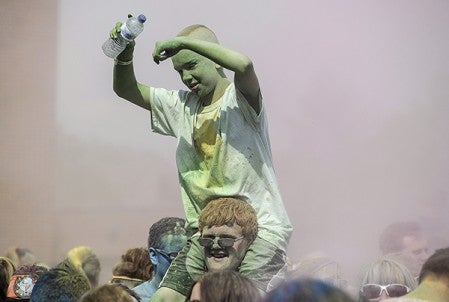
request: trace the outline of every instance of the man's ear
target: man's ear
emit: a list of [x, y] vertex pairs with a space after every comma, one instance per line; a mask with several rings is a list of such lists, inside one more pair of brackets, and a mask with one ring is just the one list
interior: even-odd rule
[[158, 264], [158, 260], [157, 253], [154, 248], [150, 248], [149, 250], [149, 254], [150, 260], [151, 261], [153, 265], [157, 265]]

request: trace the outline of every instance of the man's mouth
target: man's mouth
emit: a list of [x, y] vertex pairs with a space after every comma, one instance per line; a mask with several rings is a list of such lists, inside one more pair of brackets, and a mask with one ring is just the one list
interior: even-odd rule
[[217, 258], [215, 259], [220, 259], [228, 257], [228, 253], [227, 253], [224, 251], [211, 251], [210, 253], [210, 257]]

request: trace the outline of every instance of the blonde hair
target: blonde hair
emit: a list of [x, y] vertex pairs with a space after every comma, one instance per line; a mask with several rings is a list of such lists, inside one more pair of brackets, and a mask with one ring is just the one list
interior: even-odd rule
[[246, 202], [238, 198], [232, 197], [222, 197], [211, 201], [206, 205], [200, 214], [199, 219], [199, 229], [201, 233], [205, 227], [209, 228], [213, 226], [233, 225], [234, 223], [242, 227], [242, 233], [251, 243], [257, 237], [258, 227], [257, 215], [253, 207]]
[[67, 255], [68, 260], [77, 268], [81, 270], [85, 274], [89, 281], [92, 287], [94, 287], [98, 285], [99, 278], [99, 274], [101, 269], [99, 259], [95, 253], [90, 247], [84, 246], [79, 246], [70, 250]]
[[391, 259], [386, 258], [382, 258], [370, 264], [363, 277], [361, 285], [362, 286], [366, 284], [377, 284], [384, 285], [396, 283], [405, 285], [412, 290], [417, 287], [417, 283], [407, 268], [401, 264]]

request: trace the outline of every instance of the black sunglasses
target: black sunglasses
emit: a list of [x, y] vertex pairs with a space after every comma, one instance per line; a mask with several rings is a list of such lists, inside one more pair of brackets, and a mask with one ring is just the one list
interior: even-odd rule
[[244, 238], [244, 236], [242, 236], [237, 238], [223, 237], [212, 237], [214, 238], [208, 237], [200, 237], [198, 240], [200, 245], [204, 247], [212, 247], [217, 242], [220, 247], [225, 248], [233, 246], [235, 242]]
[[163, 256], [170, 262], [172, 262], [177, 256], [179, 252], [173, 252], [167, 253], [159, 249], [153, 249], [157, 252]]

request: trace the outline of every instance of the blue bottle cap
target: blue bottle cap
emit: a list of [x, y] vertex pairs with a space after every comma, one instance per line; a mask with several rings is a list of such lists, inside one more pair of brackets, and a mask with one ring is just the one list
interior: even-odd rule
[[146, 19], [145, 15], [141, 14], [138, 16], [138, 20], [140, 23], [144, 23], [146, 20]]

